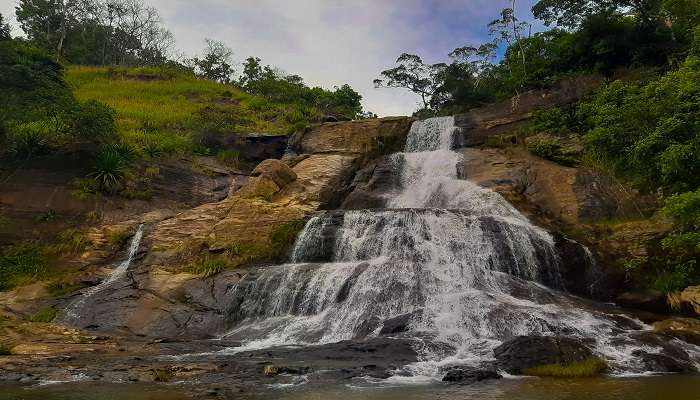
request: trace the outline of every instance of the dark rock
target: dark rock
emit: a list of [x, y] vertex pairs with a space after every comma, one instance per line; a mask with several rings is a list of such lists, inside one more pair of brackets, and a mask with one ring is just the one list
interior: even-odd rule
[[599, 266], [588, 250], [582, 245], [575, 241], [568, 239], [563, 233], [557, 232], [553, 234], [558, 255], [561, 261], [559, 265], [559, 270], [562, 287], [567, 291], [579, 296], [602, 301], [608, 301], [614, 296], [615, 290], [620, 284], [619, 280], [610, 274], [606, 274]]
[[684, 350], [683, 345], [672, 336], [665, 334], [646, 331], [641, 331], [631, 335], [632, 338], [641, 342], [650, 347], [662, 348], [659, 353], [650, 353], [643, 350], [637, 350], [633, 352], [633, 355], [641, 358], [648, 371], [664, 373], [694, 373], [699, 372], [692, 361], [690, 355]]
[[495, 371], [491, 370], [481, 370], [462, 367], [456, 367], [451, 369], [450, 369], [442, 379], [443, 382], [458, 383], [464, 385], [470, 385], [481, 381], [488, 380], [500, 379], [503, 377]]
[[409, 325], [411, 321], [415, 315], [415, 313], [409, 313], [411, 314], [406, 314], [393, 318], [384, 321], [382, 328], [379, 335], [389, 335], [396, 334], [408, 331]]
[[632, 353], [635, 356], [640, 357], [643, 361], [645, 367], [648, 371], [660, 373], [694, 373], [698, 371], [686, 360], [684, 361], [661, 353], [655, 354], [638, 350]]
[[625, 292], [616, 297], [616, 303], [620, 306], [655, 313], [668, 315], [673, 311], [667, 301], [666, 295], [660, 291], [648, 290], [649, 291]]
[[521, 374], [523, 370], [549, 364], [568, 364], [584, 361], [594, 356], [592, 351], [577, 339], [565, 337], [525, 336], [520, 336], [505, 342], [496, 348], [494, 352], [498, 367], [512, 374]]
[[400, 168], [395, 158], [388, 156], [358, 172], [351, 186], [351, 191], [341, 205], [341, 209], [352, 210], [356, 210], [382, 208], [386, 206], [387, 200], [386, 194], [400, 186]]

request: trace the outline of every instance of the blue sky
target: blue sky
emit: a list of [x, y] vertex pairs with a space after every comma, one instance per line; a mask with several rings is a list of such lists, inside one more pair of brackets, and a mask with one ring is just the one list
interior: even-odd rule
[[[430, 62], [442, 61], [452, 49], [469, 44], [476, 45], [488, 39], [487, 24], [496, 17], [501, 9], [510, 5], [511, 0], [244, 0], [143, 0], [159, 9], [166, 25], [174, 34], [178, 50], [185, 56], [191, 56], [201, 51], [206, 37], [222, 41], [232, 48], [238, 61], [254, 55], [262, 58], [263, 62], [277, 66], [288, 72], [303, 76], [308, 84], [329, 87], [348, 83], [363, 95], [365, 108], [384, 116], [410, 114], [415, 110], [418, 98], [402, 89], [375, 89], [372, 82], [382, 70], [392, 66], [397, 56], [404, 52], [418, 54]], [[531, 19], [530, 9], [535, 0], [518, 0], [518, 12], [520, 19]], [[15, 0], [2, 0], [0, 4], [0, 12], [4, 15], [13, 14]]]

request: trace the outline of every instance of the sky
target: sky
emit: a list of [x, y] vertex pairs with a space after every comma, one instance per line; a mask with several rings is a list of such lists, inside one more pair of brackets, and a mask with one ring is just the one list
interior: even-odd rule
[[[289, 73], [302, 76], [309, 85], [330, 88], [348, 83], [362, 95], [364, 108], [382, 116], [411, 114], [418, 107], [418, 97], [403, 89], [375, 88], [372, 82], [383, 70], [393, 67], [397, 57], [404, 52], [420, 55], [427, 63], [445, 61], [449, 52], [455, 48], [467, 45], [477, 45], [489, 39], [487, 24], [498, 16], [500, 9], [510, 6], [510, 0], [143, 0], [159, 10], [165, 25], [174, 35], [178, 52], [189, 57], [202, 52], [205, 37], [222, 41], [234, 51], [234, 58], [238, 63], [250, 56], [260, 57], [263, 63], [279, 67]], [[519, 0], [518, 5], [518, 17], [531, 20], [530, 9], [535, 0]], [[14, 16], [14, 0], [0, 0], [0, 14]], [[14, 35], [21, 33], [15, 23]]]

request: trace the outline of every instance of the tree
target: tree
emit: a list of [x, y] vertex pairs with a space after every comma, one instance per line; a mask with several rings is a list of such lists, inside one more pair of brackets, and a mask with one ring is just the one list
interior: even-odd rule
[[425, 64], [419, 56], [405, 53], [398, 58], [396, 62], [400, 66], [380, 72], [383, 79], [374, 79], [375, 87], [382, 87], [405, 88], [419, 95], [421, 98], [424, 109], [430, 109], [430, 101], [432, 97], [438, 89], [439, 85], [438, 78], [441, 72], [445, 69], [446, 65], [442, 63], [433, 65]]
[[[519, 20], [515, 13], [516, 0], [512, 0], [512, 8], [506, 8], [501, 11], [500, 18], [495, 20], [488, 24], [489, 32], [494, 39], [494, 43], [498, 45], [506, 43], [509, 50], [514, 50], [517, 45], [520, 66], [524, 73], [520, 77], [520, 86], [523, 87], [527, 72], [527, 61], [522, 42], [523, 33], [527, 29], [531, 28], [530, 24]], [[512, 63], [512, 58], [505, 57], [505, 61], [513, 79], [515, 78], [514, 67]], [[516, 94], [518, 93], [518, 89], [516, 89]]]
[[203, 78], [227, 84], [231, 83], [233, 76], [235, 72], [231, 64], [231, 59], [234, 52], [223, 43], [210, 39], [205, 39], [207, 47], [204, 51], [203, 58], [194, 58], [193, 61], [196, 67], [197, 74]]
[[553, 24], [570, 29], [578, 27], [584, 19], [592, 15], [608, 13], [615, 13], [623, 15], [631, 14], [637, 16], [641, 25], [654, 26], [660, 22], [662, 0], [539, 0], [533, 7], [532, 12], [535, 17], [545, 22], [548, 27]]
[[8, 40], [11, 39], [11, 28], [8, 24], [4, 22], [4, 19], [2, 14], [0, 14], [0, 41], [4, 40]]
[[248, 57], [243, 64], [243, 69], [241, 77], [239, 79], [239, 85], [244, 88], [250, 83], [261, 79], [263, 75], [263, 69], [261, 65], [261, 59], [257, 57]]

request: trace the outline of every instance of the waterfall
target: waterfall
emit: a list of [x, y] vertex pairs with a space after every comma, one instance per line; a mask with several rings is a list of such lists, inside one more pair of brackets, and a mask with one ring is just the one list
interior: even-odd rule
[[97, 294], [109, 288], [115, 283], [122, 279], [126, 274], [130, 265], [140, 246], [143, 234], [144, 225], [140, 224], [130, 242], [126, 258], [112, 271], [108, 277], [99, 284], [90, 288], [82, 294], [80, 298], [71, 304], [65, 309], [63, 318], [67, 321], [78, 321], [81, 316], [80, 312], [86, 304], [88, 300]]
[[560, 262], [550, 235], [530, 222], [498, 194], [456, 177], [461, 155], [450, 150], [455, 131], [454, 118], [446, 117], [416, 122], [410, 131], [404, 152], [393, 155], [394, 164], [400, 169], [401, 187], [389, 202], [387, 209], [323, 213], [311, 219], [297, 239], [290, 264], [264, 268], [248, 274], [233, 291], [228, 323], [233, 327], [224, 337], [243, 341], [244, 345], [232, 352], [283, 345], [311, 345], [377, 336], [387, 320], [402, 316], [409, 319], [408, 331], [401, 335], [417, 339], [421, 361], [408, 367], [402, 374], [439, 379], [444, 368], [451, 365], [479, 365], [493, 359], [493, 348], [517, 335], [565, 335], [583, 338], [618, 371], [643, 370], [632, 354], [639, 346], [616, 320], [587, 306], [583, 301], [556, 290], [560, 283], [558, 268]]

